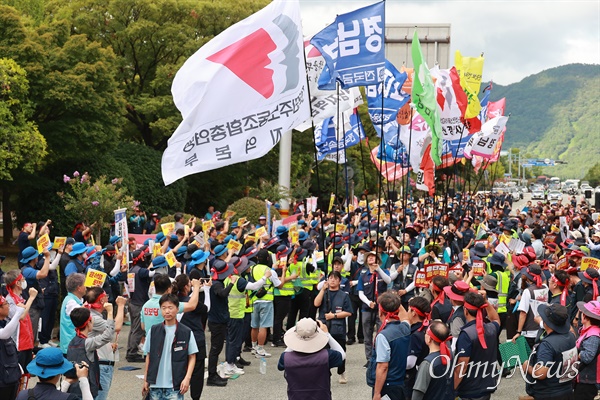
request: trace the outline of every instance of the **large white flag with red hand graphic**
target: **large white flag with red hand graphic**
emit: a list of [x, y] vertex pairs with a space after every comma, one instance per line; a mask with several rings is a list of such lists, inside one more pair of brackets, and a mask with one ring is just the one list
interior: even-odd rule
[[175, 77], [172, 87], [173, 100], [184, 119], [170, 139], [162, 158], [162, 173], [165, 184], [169, 184], [185, 176], [261, 157], [277, 144], [282, 135], [310, 117], [303, 50], [303, 38], [298, 0], [275, 0], [265, 8], [227, 29], [201, 48], [186, 61]]

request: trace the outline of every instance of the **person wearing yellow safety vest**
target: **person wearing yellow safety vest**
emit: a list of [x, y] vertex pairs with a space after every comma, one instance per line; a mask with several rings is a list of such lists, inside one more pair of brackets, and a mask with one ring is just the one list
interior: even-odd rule
[[491, 271], [489, 274], [495, 277], [497, 281], [497, 285], [496, 285], [498, 300], [498, 306], [497, 310], [501, 321], [501, 330], [506, 327], [507, 309], [507, 302], [511, 277], [511, 270], [506, 262], [505, 256], [499, 252], [495, 252], [493, 255], [487, 258]]
[[310, 292], [312, 289], [312, 285], [309, 281], [309, 274], [317, 267], [312, 263], [308, 263], [307, 256], [316, 248], [316, 243], [311, 240], [306, 240], [302, 243], [302, 247], [297, 249], [294, 256], [289, 265], [289, 270], [291, 274], [296, 274], [297, 278], [293, 280], [294, 294], [291, 299], [290, 304], [290, 309], [287, 317], [286, 330], [292, 329], [295, 325], [297, 319], [307, 318], [309, 310]]
[[231, 282], [233, 285], [228, 296], [229, 319], [228, 324], [226, 346], [226, 367], [224, 373], [226, 377], [244, 374], [243, 366], [251, 364], [240, 357], [243, 338], [243, 326], [246, 304], [246, 290], [257, 290], [264, 285], [271, 274], [271, 269], [266, 269], [263, 276], [255, 282], [248, 282], [248, 258], [233, 256], [229, 263], [229, 268], [233, 270], [232, 276], [237, 277], [237, 280], [227, 277], [224, 282], [226, 288]]
[[[273, 308], [274, 292], [274, 287], [280, 286], [281, 282], [274, 271], [271, 271], [269, 279], [257, 290], [252, 293], [254, 299], [251, 326], [252, 347], [256, 358], [270, 357], [272, 355], [265, 351], [264, 347], [267, 337], [267, 329], [273, 327], [274, 307]], [[260, 249], [257, 255], [257, 263], [252, 269], [251, 275], [254, 281], [258, 281], [265, 275], [266, 271], [272, 269], [272, 258], [267, 249]]]
[[[253, 298], [251, 295], [251, 291], [246, 290], [245, 295], [246, 299], [245, 306], [245, 310], [243, 330], [244, 345], [243, 352], [251, 352], [251, 319], [253, 307]], [[248, 259], [248, 269], [250, 270], [256, 263], [256, 256], [258, 252], [258, 248], [253, 245], [248, 247], [244, 251], [243, 256]]]
[[298, 276], [296, 272], [292, 273], [288, 265], [295, 255], [296, 248], [289, 247], [282, 245], [277, 247], [276, 254], [276, 266], [275, 270], [281, 282], [280, 285], [274, 288], [274, 299], [273, 303], [274, 307], [273, 336], [272, 347], [284, 347], [283, 338], [283, 321], [290, 311], [291, 299], [295, 292], [293, 282]]

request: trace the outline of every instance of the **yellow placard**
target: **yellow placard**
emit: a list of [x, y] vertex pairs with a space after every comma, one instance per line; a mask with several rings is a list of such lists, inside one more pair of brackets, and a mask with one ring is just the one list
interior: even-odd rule
[[101, 271], [90, 269], [88, 269], [86, 276], [86, 278], [84, 284], [85, 287], [101, 287], [103, 286], [106, 279], [107, 274]]
[[360, 202], [359, 200], [358, 206], [362, 208], [365, 208], [367, 204], [366, 200], [361, 200]]
[[355, 206], [353, 204], [349, 204], [348, 207], [349, 212], [351, 213], [355, 211]]
[[177, 262], [176, 257], [172, 250], [168, 252], [164, 256], [170, 268], [171, 267]]
[[591, 267], [597, 269], [599, 269], [600, 265], [600, 260], [596, 258], [592, 257], [583, 257], [581, 261], [580, 271], [583, 271]]
[[294, 232], [298, 232], [298, 225], [296, 224], [292, 224], [294, 225], [289, 226], [289, 231], [290, 233]]
[[329, 206], [327, 212], [330, 212], [333, 207], [335, 200], [335, 195], [333, 192], [330, 197], [330, 201]]
[[41, 237], [37, 239], [37, 248], [39, 253], [43, 253], [44, 250], [48, 249], [48, 248], [50, 244], [49, 234], [45, 234], [41, 236]]
[[290, 233], [290, 240], [292, 244], [297, 244], [299, 240], [299, 233], [297, 230]]
[[153, 247], [152, 254], [152, 258], [154, 258], [160, 255], [162, 255], [162, 247], [160, 243], [155, 243]]
[[241, 249], [243, 245], [239, 242], [233, 239], [228, 242], [227, 247], [229, 249], [233, 249], [235, 254], [237, 254]]
[[245, 239], [244, 243], [246, 243], [250, 241], [256, 242], [256, 237], [253, 235], [248, 235]]
[[66, 237], [55, 237], [52, 249], [59, 249], [63, 247], [66, 243]]
[[175, 230], [175, 222], [169, 222], [171, 223], [167, 223], [161, 224], [161, 229], [166, 238], [169, 234]]
[[185, 238], [188, 238], [189, 237], [190, 227], [188, 225], [184, 225], [184, 234]]
[[96, 246], [94, 238], [94, 237], [93, 233], [91, 236], [90, 234], [90, 239], [92, 246]]
[[219, 242], [223, 242], [224, 240], [227, 236], [227, 234], [223, 232], [224, 233], [220, 233], [217, 237], [217, 241]]
[[243, 218], [239, 218], [238, 221], [238, 227], [242, 228], [241, 227], [246, 223], [247, 220], [244, 216]]
[[346, 230], [346, 225], [344, 224], [337, 224], [336, 223], [335, 228], [336, 233], [343, 234]]
[[229, 219], [233, 217], [236, 213], [236, 212], [231, 210], [227, 210], [225, 213], [224, 219]]
[[470, 251], [468, 248], [464, 248], [466, 249], [463, 249], [463, 259], [462, 263], [464, 264], [465, 263], [469, 264], [471, 263], [470, 258]]
[[256, 229], [255, 233], [255, 237], [258, 238], [262, 237], [263, 235], [267, 233], [266, 228], [264, 226], [257, 229]]
[[314, 253], [315, 261], [318, 262], [324, 261], [324, 252], [320, 251]]
[[210, 221], [204, 221], [202, 224], [202, 230], [207, 234], [210, 229], [212, 225], [212, 221], [208, 220]]

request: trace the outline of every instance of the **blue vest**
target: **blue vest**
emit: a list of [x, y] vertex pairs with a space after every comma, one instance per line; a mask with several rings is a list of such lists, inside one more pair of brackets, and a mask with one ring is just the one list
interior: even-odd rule
[[323, 349], [313, 354], [299, 353], [294, 351], [285, 353], [285, 376], [288, 386], [287, 390], [288, 396], [288, 400], [303, 400], [307, 399], [316, 400], [331, 400], [331, 390], [329, 364], [329, 354], [327, 349]]
[[61, 306], [60, 319], [60, 347], [63, 354], [67, 354], [68, 347], [70, 342], [75, 336], [75, 328], [71, 320], [70, 316], [66, 315], [66, 305], [69, 300], [75, 300], [79, 306], [83, 306], [83, 301], [73, 294], [69, 292], [63, 301]]
[[[12, 338], [10, 337], [7, 339], [0, 339], [0, 358], [2, 361], [0, 364], [0, 386], [8, 386], [16, 384], [21, 379], [21, 371], [18, 362], [18, 353], [16, 345]], [[0, 322], [0, 328], [4, 328], [7, 323], [5, 319]]]
[[[388, 341], [390, 348], [390, 358], [386, 380], [384, 386], [398, 386], [403, 385], [406, 373], [406, 367], [409, 350], [410, 340], [410, 327], [406, 324], [399, 321], [392, 320], [387, 323], [383, 330], [380, 331], [378, 335], [383, 335]], [[376, 347], [373, 347], [372, 356], [367, 369], [367, 383], [370, 387], [374, 387], [376, 375], [377, 360]]]
[[[178, 390], [186, 374], [188, 365], [188, 348], [191, 335], [191, 329], [181, 323], [177, 323], [175, 335], [171, 348], [171, 366], [173, 389]], [[150, 351], [147, 355], [150, 357], [147, 376], [148, 383], [155, 384], [158, 373], [159, 365], [163, 350], [164, 341], [166, 334], [164, 324], [158, 324], [151, 327], [151, 336]], [[177, 347], [182, 347], [181, 351], [173, 351]]]
[[[430, 380], [429, 385], [423, 397], [424, 399], [447, 400], [454, 400], [455, 398], [453, 383], [453, 376], [452, 361], [448, 360], [448, 365], [443, 365], [440, 351], [430, 354], [423, 360], [428, 362], [433, 370], [435, 376]], [[429, 371], [421, 371], [424, 373], [429, 373]]]
[[[566, 352], [576, 347], [575, 337], [569, 332], [565, 334], [560, 334], [556, 332], [552, 332], [543, 338], [541, 342], [547, 342], [551, 347], [553, 351], [553, 359], [554, 365], [549, 369], [547, 378], [542, 380], [535, 380], [531, 375], [527, 375], [529, 381], [536, 382], [532, 385], [526, 383], [526, 392], [530, 395], [536, 398], [544, 398], [557, 397], [568, 394], [572, 392], [572, 379], [568, 379], [565, 375], [565, 379], [562, 383], [557, 375], [562, 375], [563, 357], [563, 352]], [[530, 365], [534, 366], [537, 362], [537, 352], [534, 351], [531, 356]]]

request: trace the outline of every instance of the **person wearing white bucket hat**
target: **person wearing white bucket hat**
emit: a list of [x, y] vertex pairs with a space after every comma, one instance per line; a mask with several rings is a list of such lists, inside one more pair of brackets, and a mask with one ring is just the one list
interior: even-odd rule
[[[300, 319], [294, 328], [287, 331], [284, 336], [284, 341], [288, 348], [279, 358], [278, 369], [285, 372], [285, 376], [288, 386], [287, 391], [289, 400], [306, 400], [310, 399], [327, 400], [331, 399], [330, 369], [341, 366], [346, 356], [341, 346], [332, 338], [324, 324], [309, 318]], [[330, 349], [325, 348], [328, 343]], [[306, 385], [309, 381], [312, 385]]]

